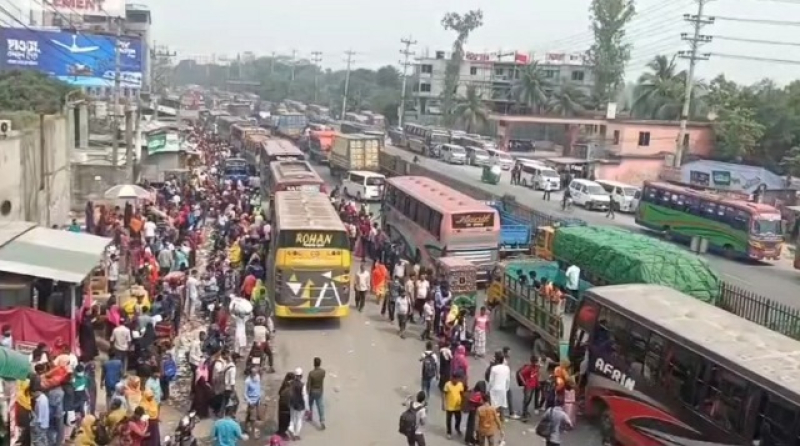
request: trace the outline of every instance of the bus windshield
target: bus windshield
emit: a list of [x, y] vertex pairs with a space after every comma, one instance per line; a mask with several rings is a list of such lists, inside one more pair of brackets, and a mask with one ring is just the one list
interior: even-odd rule
[[759, 215], [751, 221], [753, 221], [751, 233], [755, 235], [770, 236], [774, 236], [782, 234], [782, 221], [780, 215]]
[[382, 177], [367, 177], [366, 180], [366, 185], [371, 186], [381, 186], [385, 184], [385, 179]]
[[622, 189], [625, 196], [634, 197], [635, 197], [639, 189], [632, 187], [624, 187]]

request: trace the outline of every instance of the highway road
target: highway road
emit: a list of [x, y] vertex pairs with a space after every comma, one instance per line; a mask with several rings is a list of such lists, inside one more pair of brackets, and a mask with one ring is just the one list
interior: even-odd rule
[[[793, 269], [791, 261], [787, 258], [772, 263], [758, 262], [752, 263], [733, 261], [714, 255], [709, 254], [704, 256], [726, 282], [785, 304], [800, 308], [800, 272]], [[460, 181], [465, 181], [486, 191], [500, 196], [506, 194], [515, 196], [517, 201], [535, 209], [551, 214], [561, 216], [565, 215], [560, 209], [561, 193], [553, 193], [551, 202], [542, 200], [542, 192], [536, 192], [521, 186], [511, 186], [509, 172], [504, 172], [500, 184], [494, 186], [480, 181], [481, 169], [477, 167], [452, 165], [428, 158], [419, 158], [421, 164]], [[593, 225], [610, 225], [636, 231], [647, 232], [635, 224], [632, 216], [618, 213], [615, 220], [606, 219], [604, 212], [587, 211], [581, 208], [576, 208], [567, 216], [582, 219]], [[401, 156], [409, 161], [413, 160], [413, 154], [397, 147], [386, 146], [387, 153]]]

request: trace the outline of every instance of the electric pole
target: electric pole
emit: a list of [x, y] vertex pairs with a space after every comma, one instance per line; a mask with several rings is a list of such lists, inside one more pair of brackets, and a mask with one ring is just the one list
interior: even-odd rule
[[[165, 95], [170, 81], [169, 74], [172, 68], [172, 60], [178, 53], [169, 51], [168, 47], [158, 46], [154, 43], [150, 55], [151, 60], [153, 84], [151, 88], [151, 97], [159, 97]], [[154, 112], [154, 120], [158, 120], [158, 103], [156, 100], [156, 106]], [[138, 118], [136, 124], [138, 127]]]
[[401, 39], [401, 43], [404, 45], [404, 49], [400, 50], [400, 52], [404, 57], [400, 63], [403, 67], [402, 74], [401, 98], [398, 113], [398, 123], [400, 127], [402, 127], [404, 118], [406, 97], [407, 79], [407, 74], [408, 68], [412, 63], [408, 61], [415, 53], [409, 48], [417, 43], [410, 35], [407, 39]]
[[697, 61], [709, 59], [710, 54], [699, 54], [698, 51], [700, 45], [710, 42], [713, 37], [706, 35], [701, 35], [700, 32], [703, 26], [714, 23], [714, 18], [703, 18], [704, 7], [709, 0], [698, 0], [698, 9], [696, 15], [684, 14], [684, 20], [693, 24], [693, 33], [690, 37], [686, 32], [681, 34], [682, 40], [688, 41], [690, 45], [690, 51], [681, 51], [678, 53], [680, 58], [689, 59], [689, 67], [684, 92], [684, 99], [680, 117], [679, 132], [676, 143], [676, 152], [674, 162], [674, 167], [680, 167], [682, 163], [685, 147], [684, 141], [686, 133], [686, 129], [689, 116], [694, 85], [694, 75]]
[[314, 65], [314, 103], [317, 104], [318, 100], [319, 86], [318, 81], [321, 68], [322, 52], [318, 51], [315, 51], [311, 53], [312, 55], [312, 61]]
[[295, 80], [295, 69], [297, 52], [296, 50], [292, 50], [290, 73], [290, 81], [293, 83]]
[[275, 70], [276, 52], [272, 51], [274, 52], [271, 52], [270, 65], [270, 75], [274, 75]]
[[119, 129], [119, 112], [121, 89], [121, 58], [120, 43], [122, 35], [122, 18], [115, 18], [114, 21], [116, 25], [115, 58], [115, 69], [114, 80], [113, 103], [112, 128], [112, 164], [116, 172], [119, 168], [119, 141], [118, 137]]
[[349, 89], [350, 76], [353, 59], [353, 56], [357, 54], [353, 50], [349, 50], [344, 53], [347, 57], [346, 62], [347, 64], [343, 99], [342, 102], [342, 108], [341, 112], [340, 119], [343, 120], [346, 112]]

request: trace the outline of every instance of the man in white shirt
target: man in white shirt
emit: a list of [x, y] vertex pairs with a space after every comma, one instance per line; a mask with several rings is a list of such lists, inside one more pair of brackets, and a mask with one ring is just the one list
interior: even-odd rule
[[144, 224], [143, 229], [146, 242], [148, 246], [152, 246], [155, 240], [157, 228], [156, 223], [152, 219], [148, 219]]
[[543, 186], [544, 193], [543, 196], [543, 200], [546, 201], [550, 201], [552, 189], [551, 183], [550, 182], [545, 180]]
[[224, 403], [223, 410], [230, 403], [231, 399], [234, 394], [235, 390], [236, 378], [237, 374], [236, 369], [236, 365], [235, 361], [226, 358], [226, 365], [224, 379], [225, 388], [224, 399]]
[[416, 293], [415, 308], [418, 312], [420, 316], [424, 320], [423, 315], [424, 305], [427, 299], [430, 288], [430, 283], [429, 283], [425, 274], [421, 274], [415, 285], [416, 289]]
[[125, 324], [121, 324], [113, 329], [110, 338], [110, 343], [115, 352], [117, 352], [118, 357], [122, 359], [123, 365], [123, 370], [127, 370], [129, 351], [131, 350], [132, 336], [131, 331]]
[[365, 304], [367, 292], [370, 290], [370, 280], [371, 276], [366, 264], [362, 264], [359, 272], [356, 276], [355, 284], [356, 298], [356, 307], [359, 312], [362, 312]]
[[200, 304], [200, 298], [199, 294], [200, 290], [200, 282], [197, 276], [198, 274], [196, 270], [192, 270], [190, 276], [186, 282], [186, 310], [187, 316], [190, 320], [192, 318], [196, 309]]
[[411, 314], [413, 313], [412, 308], [411, 298], [404, 293], [400, 293], [395, 302], [395, 310], [399, 328], [399, 336], [404, 339], [408, 320]]
[[118, 283], [120, 274], [119, 267], [119, 262], [117, 254], [112, 254], [108, 265], [107, 272], [107, 279], [108, 291], [110, 294], [114, 294]]
[[393, 269], [393, 277], [398, 278], [402, 280], [405, 274], [406, 265], [406, 261], [401, 259], [395, 264], [395, 265]]
[[[569, 295], [577, 300], [579, 296], [580, 276], [581, 270], [577, 265], [573, 264], [567, 268], [565, 273], [566, 279], [565, 287]], [[569, 302], [573, 300], [568, 298], [564, 300]]]

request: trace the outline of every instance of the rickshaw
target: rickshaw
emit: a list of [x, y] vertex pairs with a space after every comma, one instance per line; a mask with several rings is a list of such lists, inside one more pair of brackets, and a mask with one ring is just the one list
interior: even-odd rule
[[496, 165], [488, 166], [490, 165], [484, 165], [483, 167], [481, 179], [482, 182], [495, 185], [499, 183], [501, 175], [501, 167]]

